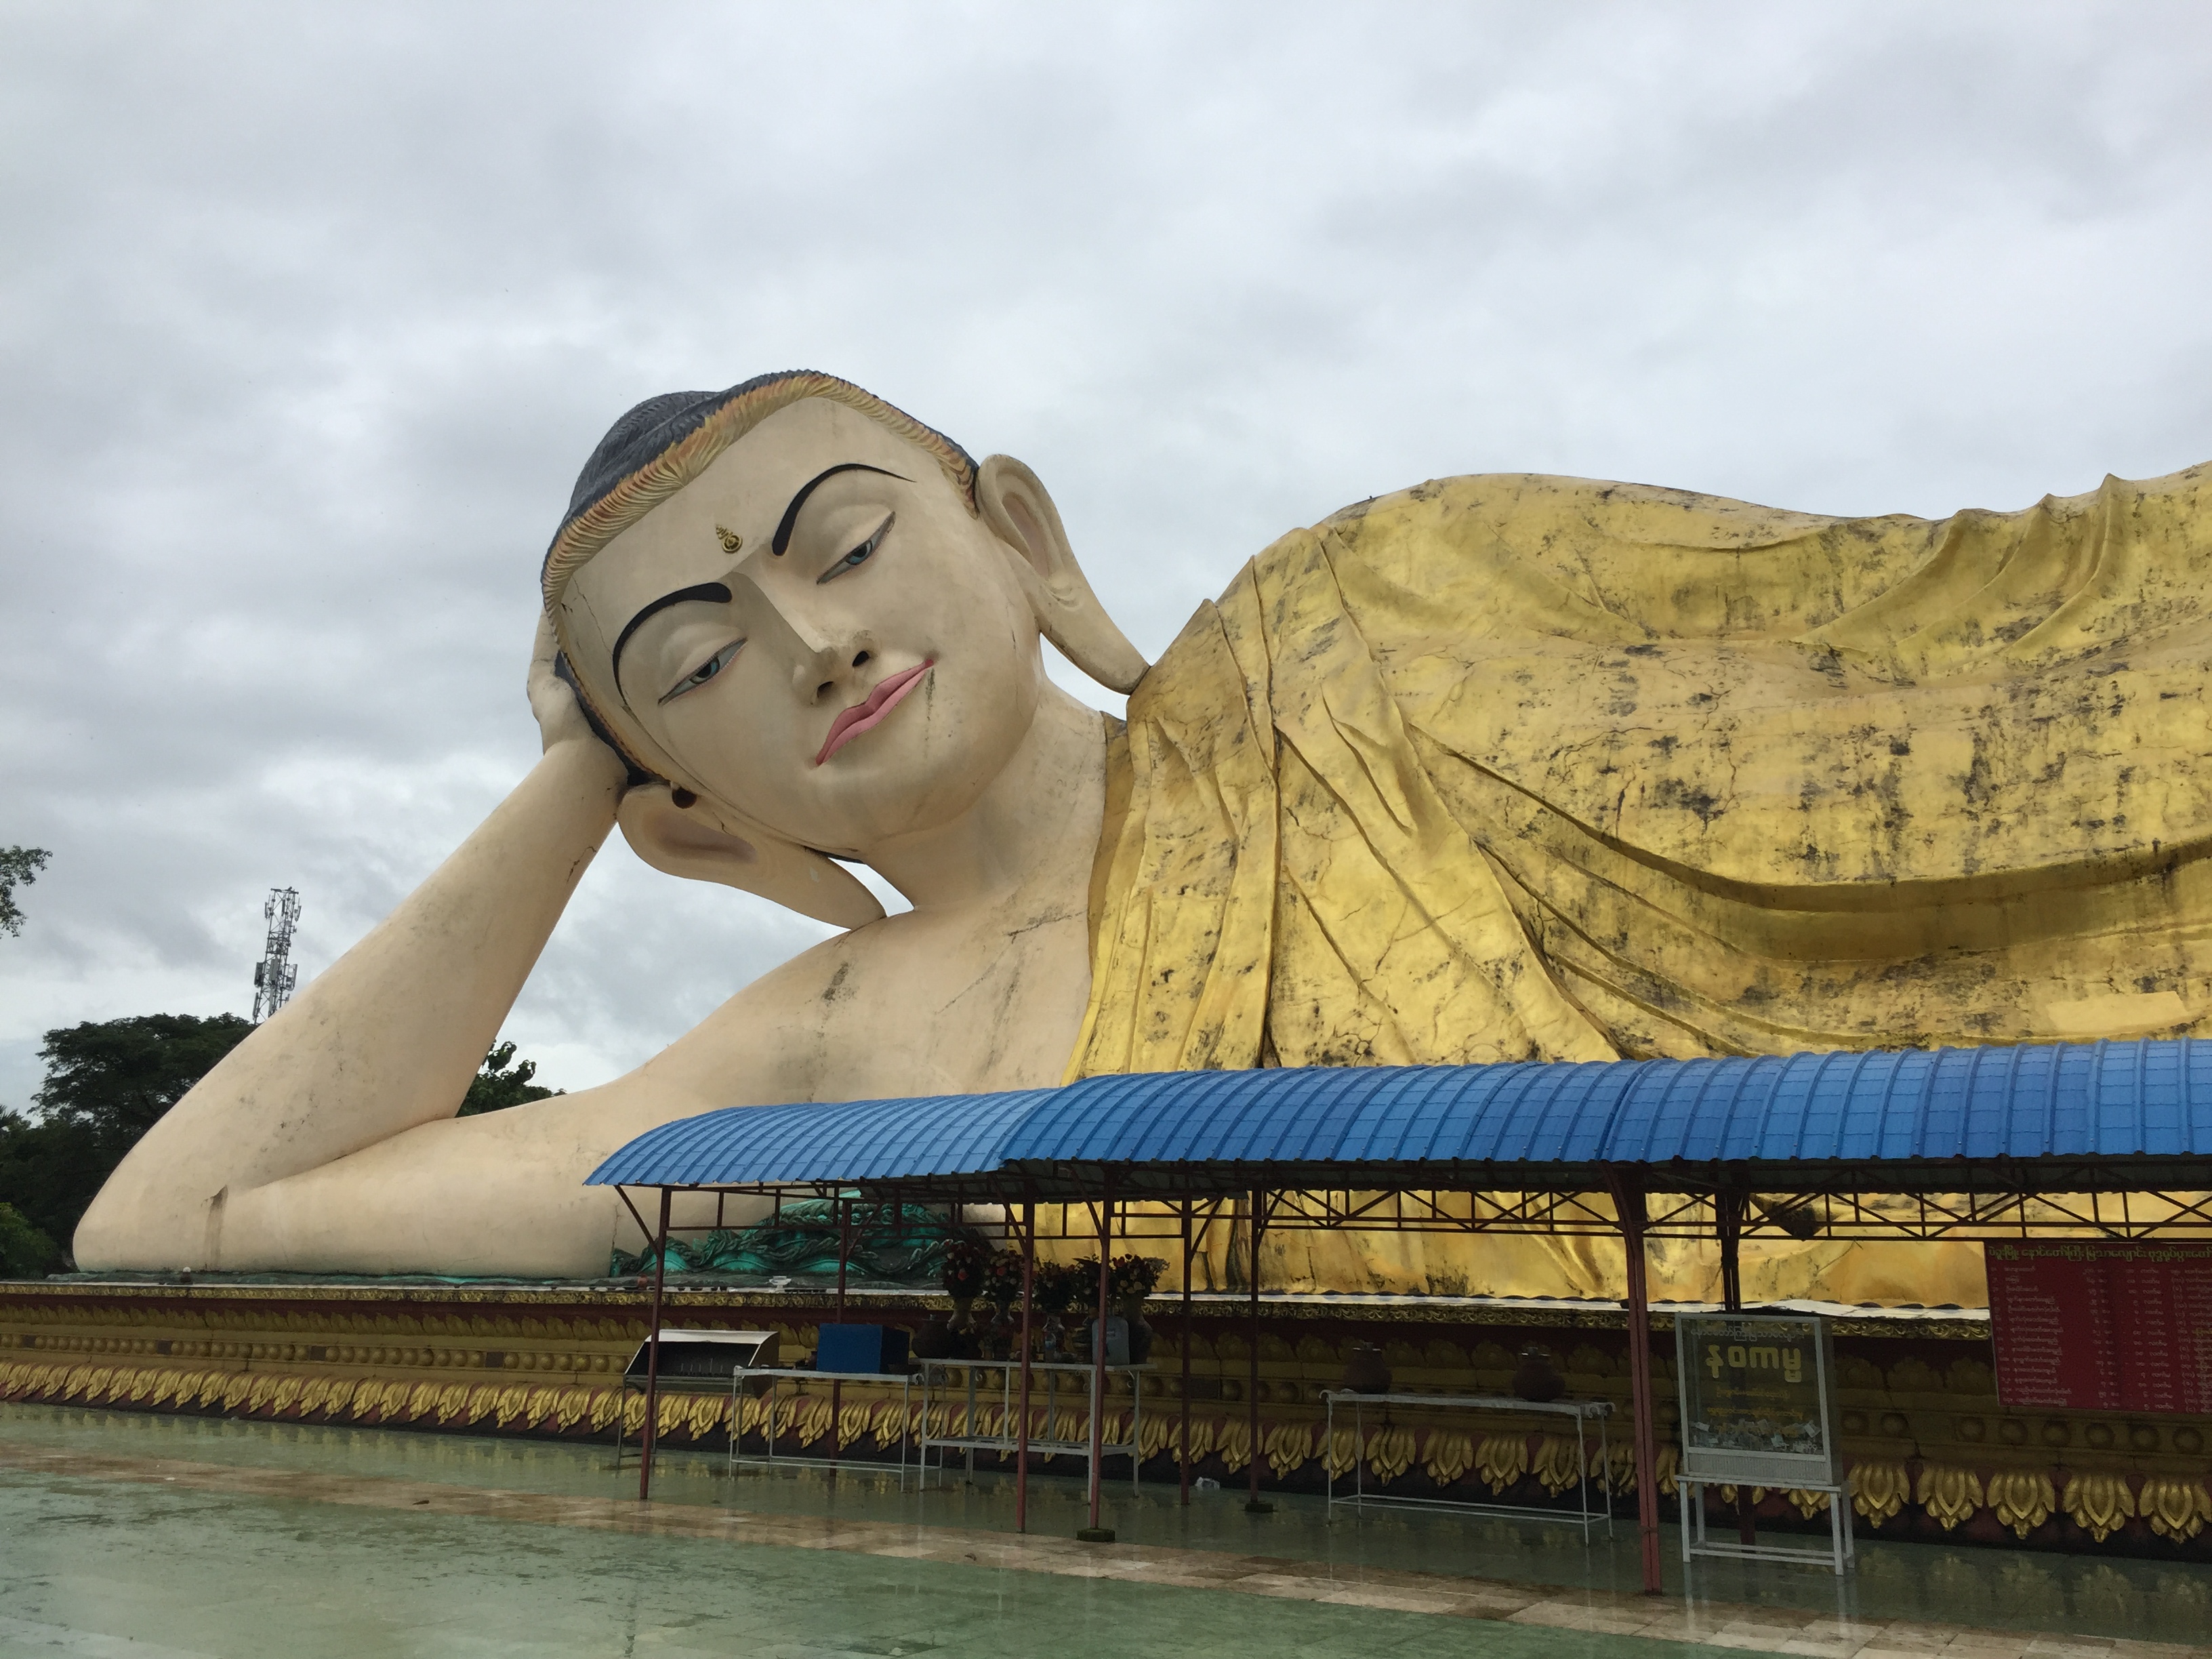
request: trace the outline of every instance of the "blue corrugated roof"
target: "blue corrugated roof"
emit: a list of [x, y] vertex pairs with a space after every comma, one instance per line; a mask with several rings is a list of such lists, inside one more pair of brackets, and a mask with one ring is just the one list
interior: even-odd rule
[[1062, 1089], [816, 1105], [730, 1109], [654, 1129], [621, 1149], [590, 1177], [593, 1184], [728, 1186], [807, 1182], [906, 1182], [1113, 1165], [1131, 1170], [1317, 1178], [1334, 1172], [1344, 1184], [1383, 1184], [1416, 1173], [1522, 1180], [1615, 1164], [1903, 1165], [2038, 1159], [2085, 1163], [2212, 1160], [2212, 1047], [2184, 1040], [1610, 1063], [1297, 1069], [1154, 1073], [1089, 1079]]
[[726, 1109], [662, 1126], [623, 1146], [589, 1176], [586, 1184], [697, 1186], [816, 1182], [875, 1182], [994, 1172], [1002, 1164], [1002, 1147], [1012, 1127], [1055, 1091], [1040, 1090], [985, 1095], [926, 1097], [856, 1102]]

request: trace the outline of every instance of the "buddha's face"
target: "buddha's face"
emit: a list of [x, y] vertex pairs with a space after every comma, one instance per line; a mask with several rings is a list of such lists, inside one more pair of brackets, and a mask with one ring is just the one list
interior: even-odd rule
[[735, 807], [801, 846], [860, 857], [889, 838], [933, 828], [967, 809], [1008, 762], [1030, 730], [1043, 693], [1039, 624], [1009, 563], [1010, 550], [969, 507], [933, 458], [852, 409], [817, 398], [781, 410], [724, 452], [700, 476], [617, 538], [575, 574], [561, 599], [561, 629], [596, 703], [646, 734], [683, 774], [673, 781]]

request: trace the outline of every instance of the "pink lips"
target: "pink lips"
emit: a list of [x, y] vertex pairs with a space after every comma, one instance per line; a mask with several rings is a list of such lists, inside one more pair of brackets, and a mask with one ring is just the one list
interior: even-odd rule
[[838, 713], [814, 762], [817, 766], [824, 763], [842, 746], [880, 724], [934, 665], [934, 659], [889, 677], [877, 685], [864, 701]]

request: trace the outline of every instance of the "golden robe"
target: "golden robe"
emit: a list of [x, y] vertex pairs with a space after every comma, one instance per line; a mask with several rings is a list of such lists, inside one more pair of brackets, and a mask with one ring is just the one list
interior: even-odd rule
[[[1516, 474], [1445, 479], [1358, 505], [1277, 541], [1196, 615], [1133, 695], [1110, 754], [1109, 811], [1092, 888], [1092, 998], [1068, 1075], [1183, 1068], [1605, 1059], [2009, 1042], [2196, 1032], [2212, 1012], [2212, 466], [2003, 514], [1826, 519], [1647, 487]], [[1280, 1234], [1271, 1284], [1618, 1296], [1619, 1249], [1553, 1239], [1454, 1241]], [[1747, 1294], [1936, 1304], [1985, 1300], [1976, 1247], [1825, 1243], [1745, 1246]], [[1656, 1262], [1655, 1296], [1710, 1294], [1711, 1253], [1677, 1245]]]

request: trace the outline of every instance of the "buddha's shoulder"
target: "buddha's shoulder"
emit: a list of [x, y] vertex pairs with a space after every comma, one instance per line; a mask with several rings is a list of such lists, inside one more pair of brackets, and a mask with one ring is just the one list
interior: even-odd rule
[[1668, 536], [1696, 528], [1704, 540], [1721, 526], [1750, 540], [1822, 522], [1819, 518], [1707, 493], [1644, 483], [1540, 473], [1496, 472], [1443, 477], [1350, 504], [1312, 526], [1311, 533], [1332, 536], [1347, 544], [1433, 533], [1459, 526], [1512, 526], [1538, 534], [1601, 526], [1613, 534]]

